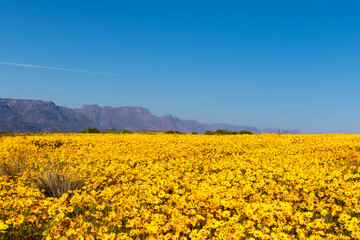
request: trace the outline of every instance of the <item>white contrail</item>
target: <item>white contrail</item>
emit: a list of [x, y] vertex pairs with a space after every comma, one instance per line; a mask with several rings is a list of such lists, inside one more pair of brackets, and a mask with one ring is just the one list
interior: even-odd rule
[[26, 64], [22, 64], [6, 62], [0, 62], [1, 66], [2, 65], [19, 66], [22, 67], [37, 68], [53, 70], [64, 71], [76, 72], [91, 73], [97, 74], [112, 75], [116, 75], [113, 73], [105, 72], [89, 71], [79, 70], [64, 68], [55, 67], [47, 66], [34, 65]]

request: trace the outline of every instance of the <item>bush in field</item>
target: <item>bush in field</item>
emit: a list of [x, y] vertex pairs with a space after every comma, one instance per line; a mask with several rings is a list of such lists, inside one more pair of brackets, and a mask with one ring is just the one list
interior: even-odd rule
[[89, 127], [85, 130], [81, 131], [81, 133], [100, 133], [100, 131], [95, 127]]
[[242, 130], [237, 133], [241, 135], [242, 134], [251, 134], [249, 135], [254, 134], [250, 131], [246, 130]]
[[214, 132], [210, 131], [209, 130], [205, 132], [205, 135], [234, 135], [237, 133], [232, 131], [222, 129], [218, 129]]
[[238, 132], [234, 131], [227, 130], [223, 129], [218, 129], [214, 132], [210, 131], [209, 130], [205, 132], [205, 135], [234, 135], [241, 134], [239, 135], [246, 134], [253, 134], [253, 133], [247, 130], [242, 130]]
[[236, 133], [237, 132], [221, 129], [219, 129], [215, 131], [214, 134], [219, 135], [235, 135]]
[[21, 176], [24, 170], [26, 163], [27, 159], [25, 153], [21, 151], [16, 151], [16, 154], [12, 155], [12, 157], [6, 161], [5, 159], [0, 159], [0, 176], [6, 176], [10, 179], [16, 180], [15, 179], [20, 176]]
[[124, 130], [120, 130], [119, 133], [133, 133], [129, 130], [125, 129]]
[[14, 179], [22, 174], [22, 167], [20, 163], [19, 162], [11, 163], [13, 164], [7, 163], [3, 162], [0, 162], [0, 176], [6, 176], [11, 179]]
[[166, 133], [164, 134], [182, 134], [184, 133], [177, 131], [173, 130], [169, 130], [164, 132]]
[[68, 169], [65, 168], [61, 170], [51, 161], [44, 169], [37, 178], [34, 178], [32, 182], [38, 189], [42, 190], [45, 196], [50, 197], [60, 198], [63, 194], [72, 191], [80, 189], [85, 185], [84, 180], [74, 180], [70, 175]]
[[112, 129], [108, 129], [103, 132], [105, 133], [117, 133], [116, 130]]

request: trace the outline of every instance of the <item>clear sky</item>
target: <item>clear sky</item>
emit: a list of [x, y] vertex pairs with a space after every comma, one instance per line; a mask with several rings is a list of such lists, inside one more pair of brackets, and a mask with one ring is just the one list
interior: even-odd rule
[[93, 104], [117, 106], [141, 106], [147, 108], [155, 115], [171, 114], [182, 119], [193, 119], [205, 123], [225, 123], [252, 126], [259, 128], [276, 127], [284, 129], [299, 129], [304, 133], [360, 133], [360, 1], [327, 1], [285, 0], [281, 1], [173, 0], [129, 1], [5, 0], [0, 2], [0, 97], [7, 98], [50, 100], [61, 106], [80, 107], [84, 104]]

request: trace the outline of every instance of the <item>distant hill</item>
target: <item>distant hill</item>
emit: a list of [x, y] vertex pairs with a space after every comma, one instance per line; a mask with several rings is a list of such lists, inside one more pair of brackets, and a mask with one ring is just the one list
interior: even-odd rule
[[56, 106], [53, 102], [48, 102], [37, 100], [26, 100], [4, 99], [0, 99], [0, 132], [76, 132], [87, 126], [91, 126], [95, 124], [91, 120], [69, 108]]
[[[214, 131], [218, 129], [224, 129], [233, 131], [248, 130], [254, 133], [261, 133], [261, 131], [254, 127], [227, 125], [229, 124], [203, 124], [193, 120], [184, 120], [168, 115], [160, 117], [152, 115], [148, 109], [137, 107], [118, 107], [114, 108], [109, 106], [103, 107], [96, 105], [85, 105], [81, 108], [74, 109], [58, 106], [51, 102], [36, 100], [0, 99], [0, 132], [5, 133], [14, 132], [78, 132], [89, 127], [96, 127], [101, 130], [112, 129], [116, 130], [127, 129], [133, 131], [140, 130], [159, 131], [174, 130], [189, 133], [194, 132], [203, 133], [207, 130]], [[279, 132], [279, 129], [273, 129], [265, 132]], [[287, 133], [298, 133], [295, 131], [287, 131]]]
[[74, 109], [75, 112], [82, 114], [89, 118], [91, 121], [95, 122], [99, 129], [127, 129], [132, 131], [137, 130], [163, 131], [170, 130], [175, 130], [188, 133], [193, 132], [203, 133], [207, 130], [215, 131], [219, 128], [233, 130], [233, 131], [248, 130], [255, 133], [259, 133], [258, 129], [252, 127], [240, 126], [234, 126], [223, 124], [202, 124], [193, 120], [183, 120], [169, 115], [158, 117], [151, 114], [149, 110], [139, 107], [119, 107], [115, 108], [111, 107], [101, 107], [97, 105], [86, 105], [81, 108]]

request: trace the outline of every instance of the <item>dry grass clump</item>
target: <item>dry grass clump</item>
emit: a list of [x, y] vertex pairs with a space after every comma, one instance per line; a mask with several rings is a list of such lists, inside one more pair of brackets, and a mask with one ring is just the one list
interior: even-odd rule
[[347, 163], [347, 167], [346, 169], [347, 171], [350, 170], [352, 174], [356, 174], [359, 173], [360, 162], [357, 160], [349, 160]]
[[[52, 197], [59, 198], [65, 193], [76, 190], [81, 189], [85, 184], [84, 179], [76, 180], [70, 175], [69, 167], [63, 167], [56, 165], [53, 161], [49, 161], [48, 163], [40, 174], [34, 177], [30, 177], [30, 181], [33, 186], [43, 191], [44, 195], [48, 197]], [[25, 167], [21, 160], [16, 160], [12, 162], [8, 162], [4, 160], [0, 160], [0, 176], [5, 176], [13, 180], [22, 175], [24, 171]]]
[[60, 198], [63, 194], [72, 191], [80, 189], [86, 184], [83, 179], [78, 180], [74, 180], [69, 173], [68, 168], [63, 169], [59, 169], [53, 162], [50, 162], [44, 169], [37, 178], [33, 180], [35, 186], [39, 189], [43, 191], [45, 196], [50, 197]]
[[12, 163], [8, 163], [2, 160], [1, 162], [0, 160], [0, 176], [6, 176], [9, 178], [14, 180], [14, 179], [22, 174], [22, 165], [19, 161]]

